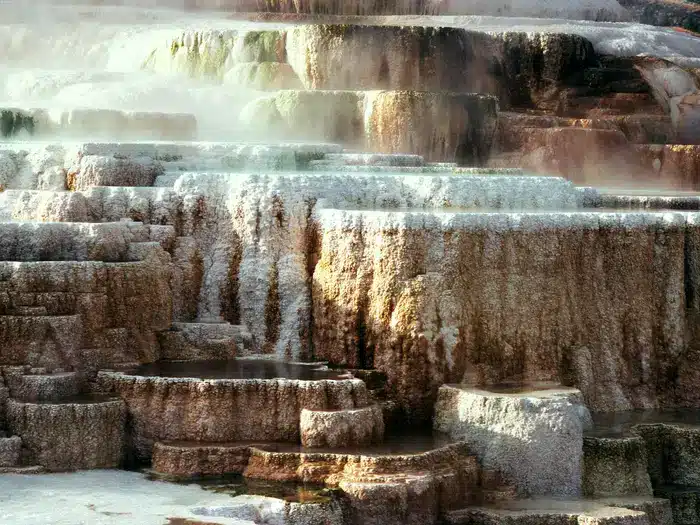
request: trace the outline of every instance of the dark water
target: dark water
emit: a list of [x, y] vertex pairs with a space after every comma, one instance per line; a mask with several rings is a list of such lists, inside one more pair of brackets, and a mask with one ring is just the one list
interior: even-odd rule
[[269, 379], [282, 378], [300, 380], [320, 380], [329, 379], [333, 380], [348, 379], [349, 375], [343, 371], [327, 369], [318, 364], [300, 364], [260, 359], [233, 359], [229, 360], [173, 361], [160, 361], [142, 365], [128, 372], [137, 375], [151, 377], [165, 377], [211, 379]]
[[417, 427], [404, 427], [392, 429], [386, 433], [382, 443], [350, 448], [304, 448], [297, 444], [285, 443], [266, 444], [264, 448], [271, 451], [284, 452], [325, 453], [334, 453], [371, 456], [410, 455], [419, 454], [440, 448], [456, 441], [445, 434], [435, 431], [428, 427], [419, 426]]
[[700, 426], [700, 409], [653, 409], [649, 410], [637, 410], [608, 413], [593, 413], [593, 429], [586, 432], [586, 436], [597, 437], [623, 437], [631, 435], [632, 426], [643, 424], [666, 423], [694, 426]]
[[536, 382], [505, 382], [491, 385], [471, 384], [451, 384], [452, 387], [469, 390], [473, 389], [498, 394], [511, 394], [515, 395], [549, 391], [552, 390], [567, 390], [570, 388], [562, 385], [556, 382], [542, 381]]
[[95, 404], [119, 400], [120, 398], [108, 394], [86, 393], [73, 396], [63, 397], [56, 400], [49, 400], [27, 401], [36, 404], [49, 404], [53, 405], [74, 404]]
[[293, 482], [270, 481], [244, 478], [241, 474], [177, 481], [173, 482], [184, 485], [199, 485], [205, 490], [219, 494], [226, 494], [233, 497], [241, 495], [252, 495], [272, 497], [291, 502], [308, 503], [320, 503], [329, 501], [337, 494], [337, 490], [328, 488], [321, 484]]

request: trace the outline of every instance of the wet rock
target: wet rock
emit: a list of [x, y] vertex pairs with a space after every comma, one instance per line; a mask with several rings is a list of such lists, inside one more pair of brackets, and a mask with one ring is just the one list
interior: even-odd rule
[[[367, 405], [367, 391], [363, 381], [350, 379], [339, 381], [329, 380], [307, 381], [284, 379], [238, 379], [205, 380], [186, 378], [147, 377], [101, 372], [97, 375], [101, 391], [117, 394], [125, 401], [132, 419], [131, 435], [137, 454], [141, 457], [150, 457], [154, 441], [176, 440], [222, 442], [263, 440], [268, 441], [299, 441], [299, 420], [302, 409], [350, 409]], [[270, 418], [271, 409], [276, 416]], [[200, 416], [206, 412], [206, 419]]]
[[238, 89], [242, 87], [259, 90], [301, 89], [302, 85], [300, 80], [289, 64], [281, 62], [246, 62], [234, 64], [231, 69], [227, 71], [223, 78], [223, 82], [231, 85]]
[[367, 445], [381, 442], [384, 434], [384, 424], [382, 410], [377, 404], [366, 407], [352, 410], [328, 411], [317, 411], [305, 409], [301, 411], [300, 426], [301, 442], [303, 447], [314, 448], [337, 448]]

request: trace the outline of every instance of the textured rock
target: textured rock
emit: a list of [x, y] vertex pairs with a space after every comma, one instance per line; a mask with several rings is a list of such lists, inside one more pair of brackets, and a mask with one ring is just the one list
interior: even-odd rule
[[[308, 328], [311, 322], [308, 283], [319, 253], [320, 233], [316, 210], [323, 208], [458, 208], [481, 209], [486, 206], [501, 209], [554, 208], [572, 210], [578, 206], [580, 199], [572, 184], [560, 178], [474, 176], [470, 173], [429, 174], [339, 173], [331, 171], [306, 174], [240, 174], [200, 173], [183, 175], [176, 183], [175, 190], [188, 199], [183, 211], [183, 234], [197, 239], [202, 262], [202, 291], [198, 306], [198, 316], [217, 319], [220, 315], [233, 324], [243, 323], [250, 329], [258, 351], [274, 352], [279, 356], [310, 357]], [[233, 308], [226, 298], [232, 298], [238, 309]], [[229, 278], [232, 273], [238, 276], [237, 281]]]
[[216, 507], [201, 507], [192, 509], [192, 512], [198, 516], [236, 518], [256, 523], [263, 523], [267, 525], [344, 525], [343, 506], [337, 501], [332, 500], [327, 502], [317, 503], [306, 502], [302, 503], [285, 501], [270, 497], [250, 495], [241, 495], [233, 498], [229, 504]]
[[191, 378], [169, 378], [132, 376], [100, 371], [98, 378], [102, 391], [117, 394], [125, 401], [132, 419], [131, 437], [138, 456], [150, 458], [153, 441], [174, 440], [224, 442], [260, 440], [269, 441], [299, 441], [299, 415], [303, 408], [318, 409], [350, 409], [367, 405], [367, 391], [363, 381], [350, 379], [338, 381], [332, 380], [304, 381], [284, 379], [256, 380], [203, 380]]
[[13, 432], [22, 438], [22, 443], [29, 453], [31, 461], [53, 471], [75, 470], [97, 468], [115, 468], [121, 464], [124, 444], [124, 433], [126, 422], [126, 409], [122, 400], [103, 400], [97, 399], [90, 402], [55, 404], [36, 404], [19, 402], [14, 400], [8, 400], [8, 425]]
[[[51, 368], [94, 369], [123, 362], [151, 361], [157, 358], [158, 350], [155, 332], [170, 327], [172, 305], [166, 261], [162, 259], [164, 252], [159, 249], [159, 255], [154, 255], [143, 261], [114, 264], [99, 262], [50, 262], [0, 263], [0, 279], [3, 283], [3, 292], [0, 296], [0, 364], [28, 364]], [[39, 316], [26, 315], [25, 307], [43, 309]]]
[[697, 189], [700, 185], [700, 145], [686, 145], [671, 144], [667, 145], [635, 145], [635, 150], [638, 155], [643, 167], [647, 170], [653, 170], [658, 179], [678, 187], [688, 189]]
[[21, 438], [17, 436], [6, 438], [4, 437], [0, 438], [0, 467], [15, 467], [19, 464], [21, 453], [22, 442]]
[[516, 165], [538, 172], [564, 176], [578, 183], [593, 184], [632, 175], [641, 179], [638, 158], [622, 131], [612, 129], [590, 129], [574, 127], [550, 128], [529, 128], [524, 130], [528, 137], [513, 160]]
[[504, 106], [534, 104], [548, 88], [580, 69], [594, 64], [592, 44], [577, 36], [565, 34], [522, 33], [507, 30], [486, 34], [453, 27], [342, 25], [322, 25], [316, 24], [297, 27], [287, 32], [286, 50], [289, 62], [307, 89], [379, 89], [487, 93], [501, 95]]
[[439, 389], [435, 410], [434, 428], [467, 442], [480, 459], [484, 468], [502, 472], [506, 480], [517, 488], [520, 493], [526, 495], [577, 496], [581, 494], [582, 436], [587, 413], [579, 392], [574, 389], [535, 390], [514, 394], [499, 394], [477, 389], [444, 386]]
[[540, 524], [555, 525], [577, 524], [582, 525], [605, 524], [628, 525], [646, 525], [650, 523], [649, 519], [644, 512], [607, 505], [594, 501], [540, 499], [508, 502], [496, 507], [475, 507], [463, 509], [450, 513], [447, 520], [448, 525], [463, 525], [467, 523], [477, 525], [495, 525], [505, 523], [515, 525]]
[[700, 427], [681, 424], [660, 424], [641, 424], [633, 427], [633, 431], [641, 436], [645, 443], [647, 451], [649, 475], [654, 486], [673, 485], [700, 486], [700, 442], [697, 438], [700, 434]]
[[[313, 274], [314, 340], [317, 357], [354, 367], [375, 367], [387, 374], [391, 395], [416, 416], [430, 414], [435, 393], [440, 384], [472, 380], [481, 385], [509, 381], [555, 380], [578, 387], [591, 410], [613, 410], [695, 403], [695, 361], [681, 356], [692, 340], [684, 328], [695, 307], [686, 312], [686, 292], [697, 285], [693, 266], [685, 273], [686, 253], [694, 253], [696, 229], [693, 213], [560, 213], [476, 214], [323, 210], [320, 214], [322, 237], [319, 261]], [[649, 372], [656, 367], [678, 366], [679, 383]], [[649, 363], [642, 368], [631, 367], [631, 361]]]
[[399, 525], [408, 524], [433, 523], [437, 520], [439, 511], [460, 507], [471, 500], [479, 484], [479, 466], [464, 443], [456, 443], [418, 454], [404, 455], [359, 454], [345, 453], [340, 454], [308, 452], [276, 452], [253, 448], [248, 466], [244, 474], [247, 477], [281, 481], [318, 482], [340, 487], [346, 494], [349, 501], [351, 523]]
[[151, 186], [158, 175], [163, 174], [163, 168], [161, 164], [153, 161], [151, 157], [141, 158], [125, 159], [105, 156], [88, 155], [81, 157], [77, 165], [71, 167], [67, 177], [69, 189], [74, 190], [86, 189], [92, 186]]
[[598, 500], [600, 503], [614, 507], [619, 507], [644, 512], [646, 515], [650, 525], [670, 525], [674, 523], [670, 501], [665, 499], [636, 496], [625, 496], [621, 497], [603, 498]]
[[189, 359], [229, 359], [246, 354], [246, 346], [250, 345], [250, 335], [245, 328], [239, 325], [231, 325], [227, 323], [173, 323], [173, 329], [159, 333], [161, 349], [161, 358], [178, 360]]
[[25, 402], [56, 401], [61, 399], [78, 395], [82, 390], [84, 378], [75, 372], [61, 372], [61, 373], [34, 375], [11, 375], [7, 377], [7, 383], [10, 389], [10, 393], [13, 398], [21, 400]]
[[372, 405], [367, 407], [350, 410], [326, 411], [317, 411], [305, 409], [301, 411], [300, 424], [301, 443], [303, 447], [314, 448], [320, 448], [324, 447], [335, 448], [359, 446], [382, 442], [384, 431], [384, 424], [382, 410], [378, 405]]
[[193, 478], [205, 476], [219, 476], [227, 474], [242, 474], [247, 465], [250, 454], [250, 444], [224, 443], [166, 442], [158, 442], [153, 445], [152, 467], [153, 471], [168, 477], [183, 478]]
[[588, 497], [603, 497], [632, 495], [641, 496], [649, 496], [653, 494], [651, 483], [647, 469], [647, 461], [644, 440], [637, 436], [620, 438], [584, 437], [583, 446], [583, 494]]
[[0, 261], [81, 261], [92, 260], [117, 262], [125, 260], [129, 244], [134, 238], [132, 231], [127, 223], [92, 224], [86, 223], [48, 223], [15, 222], [11, 223], [0, 223]]

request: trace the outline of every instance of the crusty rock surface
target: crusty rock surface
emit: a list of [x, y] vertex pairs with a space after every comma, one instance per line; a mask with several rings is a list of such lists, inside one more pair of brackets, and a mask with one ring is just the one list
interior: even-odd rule
[[96, 400], [92, 402], [53, 404], [41, 404], [25, 403], [10, 399], [7, 408], [8, 425], [12, 432], [22, 438], [23, 446], [28, 450], [31, 463], [40, 465], [51, 471], [59, 471], [101, 468], [114, 468], [120, 466], [122, 460], [126, 419], [126, 406], [121, 400]]
[[94, 370], [125, 362], [152, 361], [158, 357], [158, 346], [155, 332], [169, 328], [172, 317], [172, 298], [164, 251], [158, 247], [157, 253], [142, 261], [113, 264], [95, 261], [73, 262], [0, 262], [0, 280], [5, 284], [0, 298], [0, 361], [4, 364], [27, 364], [49, 368], [86, 369]]
[[367, 455], [347, 453], [323, 453], [299, 451], [269, 451], [253, 447], [248, 466], [243, 474], [247, 477], [281, 481], [316, 482], [340, 487], [347, 495], [350, 507], [350, 523], [361, 524], [396, 525], [434, 523], [437, 519], [440, 511], [461, 507], [472, 499], [479, 486], [479, 464], [465, 443], [456, 443], [422, 453], [407, 455]]
[[[685, 270], [687, 256], [697, 250], [697, 226], [693, 213], [564, 213], [476, 214], [323, 210], [319, 214], [323, 230], [320, 257], [313, 276], [314, 339], [317, 356], [352, 367], [374, 367], [386, 373], [393, 396], [416, 416], [429, 417], [437, 387], [444, 383], [472, 380], [481, 385], [511, 380], [556, 380], [578, 387], [591, 410], [606, 411], [695, 403], [696, 361], [683, 354], [691, 345], [692, 336], [685, 329], [696, 307], [693, 295], [686, 310], [686, 291], [698, 285], [694, 265]], [[678, 366], [678, 382], [629, 365], [635, 358], [656, 367]]]
[[163, 165], [149, 157], [127, 159], [94, 155], [86, 155], [79, 159], [77, 165], [71, 166], [67, 175], [67, 187], [72, 190], [80, 190], [95, 186], [151, 186], [158, 175], [163, 174]]
[[310, 357], [308, 328], [311, 322], [308, 283], [320, 252], [321, 232], [317, 218], [318, 210], [325, 208], [458, 208], [480, 209], [487, 207], [509, 210], [527, 208], [554, 208], [572, 210], [579, 206], [582, 198], [569, 181], [555, 177], [503, 176], [477, 176], [472, 173], [409, 173], [389, 174], [369, 172], [345, 173], [332, 170], [302, 174], [250, 174], [188, 173], [178, 179], [174, 190], [187, 198], [183, 213], [183, 234], [196, 239], [202, 262], [202, 283], [197, 312], [200, 317], [215, 318], [222, 317], [233, 324], [244, 323], [252, 333], [258, 351], [274, 352], [279, 356]]
[[367, 445], [381, 442], [384, 434], [384, 425], [382, 409], [379, 405], [371, 405], [366, 407], [349, 410], [322, 411], [304, 409], [301, 411], [300, 424], [301, 443], [303, 447], [314, 448], [326, 447], [331, 448], [349, 447]]
[[253, 101], [241, 112], [241, 122], [262, 136], [292, 137], [301, 140], [317, 140], [337, 142], [366, 151], [381, 153], [402, 153], [410, 151], [432, 161], [456, 162], [468, 165], [481, 165], [488, 158], [495, 130], [498, 105], [496, 98], [484, 95], [463, 93], [408, 91], [355, 91], [295, 90], [281, 91]]
[[189, 378], [144, 377], [107, 372], [99, 372], [98, 379], [101, 391], [118, 395], [126, 402], [132, 422], [130, 428], [133, 445], [139, 457], [150, 458], [154, 441], [174, 440], [222, 442], [262, 440], [298, 442], [299, 438], [299, 417], [302, 409], [350, 409], [368, 405], [367, 392], [364, 382], [356, 379], [305, 381], [282, 379], [260, 380], [204, 380]]
[[653, 496], [651, 481], [647, 469], [647, 458], [644, 440], [639, 435], [613, 438], [597, 437], [584, 437], [583, 444], [583, 469], [582, 476], [583, 494], [588, 497], [639, 496]]
[[250, 444], [230, 443], [169, 442], [156, 442], [153, 447], [152, 464], [153, 471], [168, 477], [183, 478], [193, 478], [205, 476], [221, 476], [227, 474], [242, 474], [247, 465], [250, 454]]
[[75, 372], [59, 372], [51, 374], [37, 374], [7, 375], [6, 380], [12, 397], [27, 402], [50, 401], [56, 401], [61, 399], [78, 395], [84, 387], [84, 378], [79, 374]]
[[16, 435], [11, 437], [0, 437], [0, 467], [15, 467], [19, 465], [21, 455], [22, 439]]
[[499, 394], [480, 389], [446, 385], [440, 388], [435, 407], [434, 428], [455, 438], [465, 440], [477, 456], [485, 469], [501, 471], [508, 483], [514, 485], [520, 494], [530, 496], [581, 496], [582, 450], [584, 424], [590, 416], [578, 391], [574, 389], [535, 390], [512, 394]]

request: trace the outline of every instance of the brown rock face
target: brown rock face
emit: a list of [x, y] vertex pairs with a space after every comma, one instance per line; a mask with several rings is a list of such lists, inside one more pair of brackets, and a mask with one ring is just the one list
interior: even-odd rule
[[617, 410], [689, 403], [696, 396], [689, 386], [695, 365], [683, 355], [693, 347], [687, 307], [695, 311], [696, 266], [685, 266], [697, 249], [697, 224], [684, 214], [560, 214], [554, 213], [490, 216], [489, 221], [479, 222], [478, 216], [457, 216], [446, 222], [416, 220], [415, 228], [409, 215], [384, 221], [355, 218], [349, 211], [341, 226], [324, 225], [321, 256], [313, 277], [314, 339], [317, 356], [352, 366], [373, 366], [386, 373], [394, 396], [417, 418], [430, 415], [436, 387], [445, 382], [474, 381], [487, 384], [508, 380], [561, 380], [580, 389], [591, 410]]
[[429, 161], [455, 161], [461, 165], [482, 165], [489, 156], [496, 125], [497, 102], [495, 98], [468, 94], [451, 94], [422, 92], [387, 91], [370, 94], [365, 113], [368, 117], [366, 136], [367, 143], [373, 145], [372, 149], [380, 152], [395, 153], [409, 151], [422, 155]]
[[40, 404], [24, 403], [9, 399], [7, 406], [8, 424], [13, 433], [21, 437], [24, 447], [30, 452], [30, 461], [53, 471], [119, 467], [122, 459], [126, 418], [126, 409], [122, 400], [103, 401], [82, 403]]
[[653, 173], [658, 180], [666, 181], [679, 187], [687, 189], [696, 189], [700, 184], [700, 145], [683, 145], [671, 144], [665, 145], [641, 144], [635, 146], [635, 150], [644, 169]]
[[153, 448], [152, 469], [157, 473], [178, 478], [182, 478], [231, 474], [241, 474], [247, 466], [250, 454], [250, 445], [244, 444], [207, 444], [180, 442], [155, 443]]
[[438, 512], [458, 507], [474, 500], [479, 487], [480, 479], [478, 463], [464, 443], [457, 443], [424, 453], [405, 456], [369, 456], [346, 454], [295, 452], [276, 452], [253, 448], [248, 466], [244, 474], [246, 477], [286, 481], [318, 482], [340, 487], [347, 495], [350, 506], [350, 524], [383, 524], [394, 525], [436, 523]]
[[411, 27], [313, 24], [301, 26], [288, 31], [286, 45], [288, 61], [307, 89], [377, 89], [433, 91], [453, 91], [465, 93], [486, 93], [499, 95], [504, 106], [533, 106], [549, 96], [548, 92], [570, 75], [594, 64], [595, 53], [590, 42], [578, 36], [562, 34], [534, 34], [511, 32], [489, 35], [456, 28], [415, 26]]
[[521, 149], [520, 165], [526, 169], [552, 174], [562, 175], [579, 184], [592, 184], [605, 182], [626, 176], [631, 178], [631, 174], [639, 175], [639, 164], [633, 149], [622, 132], [614, 129], [589, 129], [577, 127], [566, 127], [564, 128], [532, 128], [523, 130], [528, 134]]
[[131, 436], [136, 453], [141, 457], [150, 458], [153, 442], [169, 440], [223, 442], [262, 440], [298, 442], [299, 438], [299, 420], [302, 409], [351, 409], [367, 405], [367, 389], [361, 380], [336, 380], [303, 381], [279, 379], [269, 380], [207, 380], [132, 376], [101, 371], [97, 377], [102, 391], [118, 394], [125, 401], [132, 419]]
[[143, 261], [114, 264], [90, 261], [82, 262], [52, 262], [0, 263], [0, 280], [6, 284], [0, 298], [0, 362], [4, 364], [24, 364], [52, 368], [94, 369], [122, 362], [156, 359], [158, 350], [155, 332], [168, 328], [171, 320], [171, 298], [167, 273], [163, 269], [161, 261], [157, 258]]

